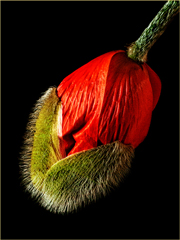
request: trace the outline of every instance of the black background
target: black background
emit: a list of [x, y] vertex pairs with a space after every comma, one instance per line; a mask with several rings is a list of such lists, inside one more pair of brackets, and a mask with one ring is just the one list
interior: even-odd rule
[[25, 193], [20, 185], [19, 172], [19, 154], [29, 114], [34, 104], [41, 94], [51, 86], [58, 86], [62, 79], [81, 66], [96, 57], [111, 50], [123, 49], [129, 44], [137, 39], [165, 2], [2, 2], [2, 97], [2, 159], [1, 163], [2, 189], [2, 200], [1, 204], [2, 214], [2, 237], [11, 239], [20, 238], [24, 239], [31, 238], [59, 238], [144, 238], [178, 238], [179, 230], [179, 159], [178, 154], [179, 142], [178, 138], [179, 118], [179, 105], [178, 101], [179, 89], [179, 20], [177, 16], [150, 51], [148, 57], [148, 64], [159, 76], [162, 82], [162, 93], [157, 106], [154, 111], [148, 135], [144, 141], [136, 149], [136, 154], [130, 175], [122, 185], [108, 196], [74, 214], [64, 215], [55, 215], [42, 208]]

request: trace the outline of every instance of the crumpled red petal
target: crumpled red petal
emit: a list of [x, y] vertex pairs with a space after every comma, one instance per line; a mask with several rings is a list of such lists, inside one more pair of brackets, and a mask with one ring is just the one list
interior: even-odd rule
[[147, 134], [150, 124], [152, 112], [159, 97], [160, 91], [159, 81], [156, 86], [156, 80], [157, 76], [150, 68], [147, 64], [139, 65], [127, 57], [125, 51], [117, 50], [101, 55], [75, 71], [64, 79], [57, 89], [58, 96], [61, 100], [63, 105], [62, 122], [62, 133], [58, 135], [60, 139], [64, 141], [65, 150], [68, 155], [78, 152], [96, 147], [101, 144], [106, 144], [118, 140], [126, 144], [130, 144], [136, 147], [141, 143]]

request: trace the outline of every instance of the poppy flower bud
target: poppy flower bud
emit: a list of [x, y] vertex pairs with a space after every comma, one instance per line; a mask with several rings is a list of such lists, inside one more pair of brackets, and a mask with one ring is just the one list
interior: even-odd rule
[[142, 142], [147, 135], [151, 120], [152, 112], [158, 101], [161, 89], [161, 83], [159, 78], [155, 72], [145, 63], [139, 64], [127, 57], [126, 51], [118, 50], [120, 51], [114, 51], [101, 55], [78, 69], [63, 80], [57, 89], [57, 94], [62, 103], [62, 133], [58, 136], [64, 143], [66, 154], [69, 155], [96, 147], [103, 144], [104, 145], [118, 140], [127, 145], [131, 145], [135, 148]]
[[153, 110], [158, 102], [161, 90], [161, 83], [159, 77], [144, 61], [150, 48], [165, 29], [168, 23], [179, 11], [179, 3], [175, 1], [168, 1], [136, 42], [131, 45], [127, 52], [120, 50], [109, 52], [98, 57], [76, 70], [64, 79], [57, 88], [49, 88], [47, 91], [38, 101], [28, 123], [24, 149], [22, 153], [22, 177], [27, 190], [31, 192], [32, 196], [36, 196], [41, 205], [53, 212], [66, 212], [73, 211], [85, 204], [95, 200], [102, 195], [104, 195], [113, 187], [117, 186], [124, 178], [128, 174], [134, 154], [134, 150], [144, 139], [148, 133]]

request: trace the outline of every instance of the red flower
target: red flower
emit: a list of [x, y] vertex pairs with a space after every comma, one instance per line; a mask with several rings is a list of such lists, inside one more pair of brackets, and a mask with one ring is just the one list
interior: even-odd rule
[[160, 80], [156, 73], [145, 63], [139, 64], [128, 58], [125, 51], [119, 50], [101, 55], [83, 66], [72, 73], [63, 80], [57, 89], [57, 93], [62, 102], [63, 107], [62, 116], [62, 131], [59, 132], [59, 138], [64, 141], [65, 150], [67, 155], [96, 147], [102, 144], [106, 144], [118, 140], [125, 144], [130, 144], [135, 148], [143, 141], [147, 134], [150, 124], [152, 112], [156, 105], [160, 96], [161, 86]]

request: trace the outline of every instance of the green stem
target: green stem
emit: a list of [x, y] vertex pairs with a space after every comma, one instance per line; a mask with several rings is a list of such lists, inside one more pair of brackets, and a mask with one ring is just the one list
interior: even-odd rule
[[128, 57], [138, 62], [146, 62], [147, 60], [147, 54], [150, 49], [157, 40], [163, 33], [168, 25], [179, 11], [179, 1], [167, 1], [162, 8], [151, 22], [148, 27], [144, 30], [140, 37], [133, 43], [130, 46], [127, 51], [127, 53]]

